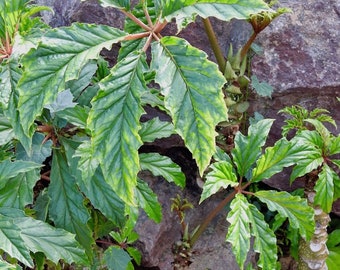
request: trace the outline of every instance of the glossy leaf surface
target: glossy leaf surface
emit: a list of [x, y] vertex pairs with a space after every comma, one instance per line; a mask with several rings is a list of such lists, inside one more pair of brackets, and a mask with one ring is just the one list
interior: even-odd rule
[[219, 72], [216, 64], [209, 61], [205, 53], [193, 47], [185, 40], [175, 37], [164, 37], [159, 42], [154, 44], [152, 51], [153, 56], [152, 63], [152, 67], [156, 72], [156, 82], [160, 85], [162, 94], [165, 96], [165, 106], [170, 112], [176, 131], [184, 140], [186, 145], [192, 153], [199, 167], [200, 173], [202, 173], [208, 165], [211, 157], [215, 151], [215, 126], [220, 122], [227, 118], [227, 113], [221, 89], [225, 81], [224, 77]]

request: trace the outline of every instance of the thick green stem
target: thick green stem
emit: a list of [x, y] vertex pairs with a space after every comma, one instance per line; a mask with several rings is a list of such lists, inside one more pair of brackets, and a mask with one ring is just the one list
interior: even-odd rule
[[211, 24], [210, 20], [207, 17], [206, 19], [202, 19], [205, 29], [207, 35], [211, 46], [218, 64], [219, 68], [219, 69], [223, 74], [225, 70], [225, 59], [220, 47], [216, 36]]
[[250, 37], [247, 42], [243, 47], [241, 51], [240, 58], [241, 56], [241, 63], [243, 59], [246, 55], [250, 48], [252, 43], [253, 43], [257, 36], [257, 34], [258, 33], [254, 32], [253, 33]]
[[210, 213], [191, 238], [190, 241], [191, 248], [193, 246], [200, 236], [203, 233], [210, 223], [225, 206], [233, 199], [238, 191], [236, 190], [235, 190], [229, 194], [224, 200], [220, 202], [216, 208], [211, 212]]

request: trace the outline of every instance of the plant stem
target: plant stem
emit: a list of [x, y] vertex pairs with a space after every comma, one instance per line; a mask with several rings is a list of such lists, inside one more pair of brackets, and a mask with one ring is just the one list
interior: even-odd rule
[[152, 28], [145, 24], [131, 13], [124, 10], [121, 10], [124, 14], [138, 25], [142, 28], [147, 31], [152, 31]]
[[216, 36], [211, 24], [210, 20], [208, 18], [202, 19], [204, 26], [205, 30], [209, 40], [211, 46], [218, 64], [219, 68], [219, 69], [223, 74], [225, 70], [225, 59], [220, 47]]
[[210, 223], [225, 206], [233, 199], [238, 191], [237, 190], [233, 190], [225, 199], [218, 204], [216, 208], [213, 209], [198, 229], [193, 235], [190, 240], [190, 245], [193, 246], [200, 236], [203, 233]]
[[252, 42], [253, 43], [257, 36], [257, 34], [258, 33], [254, 32], [253, 33], [250, 37], [246, 43], [243, 47], [241, 51], [240, 57], [241, 59], [241, 63], [243, 59], [246, 55], [251, 46]]

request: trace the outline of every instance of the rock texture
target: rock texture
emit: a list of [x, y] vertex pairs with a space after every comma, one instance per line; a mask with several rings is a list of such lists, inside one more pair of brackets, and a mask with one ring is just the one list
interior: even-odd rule
[[[271, 136], [274, 139], [279, 137], [283, 116], [277, 114], [278, 110], [290, 105], [299, 104], [309, 109], [313, 109], [317, 107], [328, 109], [340, 127], [340, 104], [336, 99], [340, 94], [340, 0], [304, 0], [280, 0], [280, 6], [290, 7], [292, 12], [279, 17], [257, 37], [256, 43], [262, 46], [264, 54], [253, 58], [252, 71], [261, 81], [265, 81], [272, 85], [275, 89], [271, 99], [259, 97], [255, 95], [250, 96], [251, 112], [257, 111], [267, 117], [276, 119]], [[143, 251], [143, 266], [163, 270], [172, 269], [172, 257], [171, 250], [172, 244], [180, 238], [180, 229], [177, 218], [170, 211], [170, 198], [175, 197], [178, 191], [196, 205], [199, 199], [199, 193], [186, 189], [182, 191], [167, 183], [163, 179], [146, 176], [150, 187], [156, 192], [163, 207], [163, 220], [161, 224], [155, 224], [144, 216], [141, 216], [137, 229], [141, 236], [139, 245]], [[107, 24], [121, 28], [123, 24], [123, 17], [121, 13], [112, 9], [104, 9], [99, 6], [96, 0], [81, 2], [77, 0], [36, 0], [37, 3], [50, 6], [55, 10], [55, 14], [44, 13], [45, 20], [53, 26], [69, 25], [75, 21]], [[199, 270], [207, 269], [222, 270], [227, 269], [234, 270], [238, 269], [230, 249], [224, 242], [227, 225], [224, 219], [220, 217], [214, 221], [195, 247], [191, 269]], [[226, 24], [213, 20], [215, 30], [222, 48], [227, 51], [231, 41], [236, 48], [246, 40], [251, 30], [247, 24], [236, 21]], [[190, 43], [206, 51], [211, 59], [214, 59], [202, 26], [199, 20], [197, 24], [192, 24], [180, 34], [188, 39]], [[192, 227], [199, 224], [202, 218], [221, 198], [224, 194], [219, 194], [208, 202], [196, 208], [195, 212], [188, 213]], [[268, 183], [280, 189], [289, 190], [288, 172], [277, 177]], [[156, 149], [173, 157], [179, 152], [177, 147], [183, 147], [179, 141], [179, 145], [167, 144], [167, 149]], [[194, 185], [196, 168], [185, 167], [186, 173], [190, 179], [191, 189]], [[164, 33], [175, 33], [176, 29], [174, 25], [168, 25]], [[115, 58], [114, 48], [112, 52], [107, 52], [108, 57]], [[340, 214], [340, 204], [336, 204], [334, 211]], [[340, 131], [332, 129], [337, 135]]]

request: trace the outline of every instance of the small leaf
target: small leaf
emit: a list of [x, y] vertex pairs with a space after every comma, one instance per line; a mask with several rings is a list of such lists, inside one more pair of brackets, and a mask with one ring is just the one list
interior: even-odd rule
[[206, 180], [204, 183], [203, 190], [201, 196], [200, 202], [198, 203], [201, 203], [212, 195], [218, 192], [221, 188], [225, 189], [229, 187], [229, 186], [233, 187], [239, 185], [237, 177], [234, 172], [232, 164], [226, 161], [222, 161], [214, 163], [209, 167], [213, 170], [206, 175]]
[[250, 218], [249, 220], [250, 213], [249, 204], [245, 197], [241, 194], [237, 194], [231, 203], [230, 207], [231, 211], [228, 213], [227, 220], [230, 224], [226, 238], [226, 240], [232, 244], [232, 249], [238, 264], [242, 269], [244, 264], [247, 257], [248, 252], [250, 248]]
[[263, 269], [276, 269], [277, 256], [277, 252], [276, 237], [273, 231], [269, 227], [269, 225], [265, 222], [263, 214], [253, 205], [251, 204], [249, 205], [250, 213], [250, 218], [252, 235], [254, 236], [254, 251], [259, 253], [259, 259], [257, 265]]
[[330, 213], [334, 199], [334, 181], [333, 176], [335, 173], [327, 164], [323, 164], [321, 172], [318, 175], [318, 179], [314, 188], [316, 192], [314, 200], [314, 204], [320, 206], [322, 210], [326, 213]]
[[148, 170], [155, 176], [161, 176], [165, 178], [169, 182], [173, 182], [180, 187], [184, 188], [185, 184], [185, 176], [181, 170], [181, 167], [175, 163], [168, 157], [160, 155], [156, 153], [143, 153], [139, 155], [140, 161], [142, 171], [143, 170]]
[[245, 136], [240, 132], [237, 133], [234, 140], [235, 144], [235, 147], [232, 151], [234, 161], [237, 166], [239, 175], [242, 177], [246, 175], [258, 158], [261, 153], [261, 148], [265, 143], [271, 127], [273, 123], [274, 119], [264, 119], [249, 127], [248, 132], [248, 136]]
[[128, 253], [124, 250], [116, 246], [110, 246], [104, 253], [104, 261], [106, 264], [109, 270], [126, 270], [129, 262], [131, 261], [131, 258]]
[[264, 203], [266, 203], [268, 207], [272, 212], [277, 211], [280, 215], [289, 219], [290, 224], [293, 228], [298, 229], [302, 237], [306, 238], [308, 240], [313, 235], [315, 222], [314, 221], [314, 210], [308, 205], [306, 200], [298, 196], [293, 196], [286, 192], [279, 192], [268, 190], [270, 191], [257, 191], [254, 195]]
[[161, 222], [162, 217], [161, 206], [158, 201], [157, 196], [148, 186], [147, 183], [141, 180], [138, 180], [138, 184], [137, 185], [135, 195], [136, 193], [136, 200], [140, 207], [145, 211], [149, 218], [153, 220], [157, 223]]
[[18, 270], [23, 269], [18, 265], [14, 265], [9, 263], [5, 261], [1, 258], [0, 259], [0, 270]]
[[89, 109], [86, 107], [82, 107], [78, 105], [75, 105], [77, 106], [71, 108], [67, 108], [57, 112], [56, 115], [57, 116], [66, 120], [71, 124], [83, 129], [86, 129], [88, 113], [89, 113]]
[[203, 52], [192, 46], [186, 40], [175, 37], [164, 37], [158, 42], [153, 44], [152, 51], [152, 69], [156, 71], [156, 76], [155, 81], [161, 86], [161, 92], [165, 98], [165, 106], [169, 111], [174, 123], [176, 132], [184, 139], [185, 144], [191, 152], [198, 165], [201, 175], [210, 162], [211, 157], [215, 151], [215, 126], [220, 122], [226, 120], [227, 116], [227, 112], [221, 89], [225, 82], [225, 79], [218, 69], [217, 65], [207, 59], [207, 55]]
[[271, 98], [271, 96], [274, 90], [274, 88], [266, 82], [260, 82], [257, 77], [256, 75], [252, 75], [251, 78], [251, 83], [253, 87], [257, 94], [261, 96], [262, 97], [267, 97]]
[[162, 121], [157, 117], [146, 122], [142, 123], [142, 127], [140, 131], [139, 132], [141, 138], [143, 142], [152, 142], [156, 139], [167, 137], [168, 137], [175, 133], [173, 124], [171, 122], [163, 121]]

